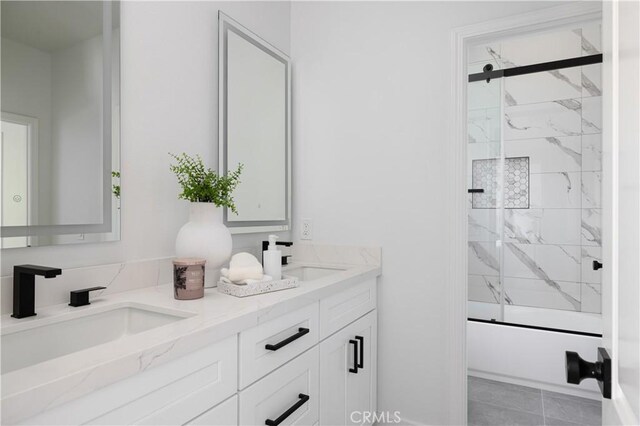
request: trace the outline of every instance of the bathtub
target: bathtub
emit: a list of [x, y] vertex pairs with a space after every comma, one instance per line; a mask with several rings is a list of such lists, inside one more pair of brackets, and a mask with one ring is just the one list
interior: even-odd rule
[[[575, 351], [589, 361], [594, 361], [598, 347], [602, 345], [601, 331], [602, 324], [601, 315], [586, 313], [536, 308], [505, 306], [505, 314], [504, 323], [510, 323], [576, 331], [583, 334], [527, 328], [506, 324], [479, 322], [470, 319], [467, 323], [467, 354], [469, 375], [594, 399], [600, 399], [601, 395], [596, 380], [585, 380], [579, 385], [566, 384], [565, 367], [565, 351]], [[497, 306], [479, 302], [468, 302], [468, 318], [491, 318], [491, 316], [481, 316], [491, 312]]]

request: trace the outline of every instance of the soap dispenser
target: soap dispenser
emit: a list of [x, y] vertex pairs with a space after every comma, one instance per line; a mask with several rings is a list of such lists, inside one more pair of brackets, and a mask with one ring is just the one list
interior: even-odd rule
[[269, 243], [268, 248], [263, 253], [263, 265], [265, 274], [271, 276], [273, 280], [280, 280], [282, 276], [282, 255], [281, 251], [277, 249], [276, 240], [279, 237], [276, 235], [269, 235], [268, 239]]

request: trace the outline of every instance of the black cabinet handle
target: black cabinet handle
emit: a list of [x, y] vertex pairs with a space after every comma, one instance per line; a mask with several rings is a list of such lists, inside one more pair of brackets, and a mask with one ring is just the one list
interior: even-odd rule
[[272, 426], [277, 426], [292, 414], [303, 405], [310, 399], [309, 395], [304, 394], [300, 393], [298, 396], [299, 400], [275, 420], [268, 419], [265, 421], [265, 425]]
[[360, 343], [359, 348], [359, 360], [357, 364], [357, 367], [363, 369], [364, 367], [364, 337], [362, 336], [356, 336], [356, 338], [359, 342]]
[[303, 336], [309, 333], [310, 329], [299, 327], [297, 333], [287, 338], [276, 344], [266, 344], [264, 349], [275, 351], [298, 339]]
[[359, 365], [358, 362], [358, 341], [356, 340], [351, 339], [350, 341], [349, 339], [349, 344], [353, 345], [353, 349], [354, 367], [350, 368], [349, 367], [349, 372], [357, 374]]
[[468, 189], [468, 193], [484, 193], [484, 189], [480, 188], [470, 188], [472, 189]]

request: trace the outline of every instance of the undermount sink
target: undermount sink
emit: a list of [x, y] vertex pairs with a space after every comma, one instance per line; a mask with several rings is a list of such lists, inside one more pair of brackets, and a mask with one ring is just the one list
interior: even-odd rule
[[297, 278], [301, 281], [308, 281], [321, 278], [330, 275], [340, 272], [344, 271], [346, 269], [334, 268], [315, 267], [307, 266], [297, 266], [289, 269], [283, 270], [283, 275], [292, 276]]
[[36, 320], [25, 328], [20, 323], [2, 330], [1, 343], [1, 375], [6, 373], [106, 343], [111, 342], [180, 320], [187, 318], [193, 314], [177, 311], [164, 311], [150, 306], [138, 305], [120, 306], [104, 308], [62, 315], [58, 318], [44, 319], [40, 322]]

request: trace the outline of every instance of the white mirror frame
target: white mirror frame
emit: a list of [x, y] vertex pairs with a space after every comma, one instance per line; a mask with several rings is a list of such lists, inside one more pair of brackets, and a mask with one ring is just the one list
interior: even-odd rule
[[281, 231], [286, 231], [290, 229], [291, 225], [292, 188], [291, 179], [292, 175], [291, 154], [291, 67], [290, 58], [278, 49], [239, 23], [220, 11], [218, 16], [219, 32], [219, 48], [218, 55], [219, 79], [218, 83], [219, 103], [219, 136], [218, 140], [219, 158], [219, 174], [227, 173], [227, 48], [227, 36], [229, 29], [255, 46], [282, 62], [286, 64], [286, 181], [286, 220], [260, 221], [237, 221], [229, 222], [227, 218], [228, 210], [224, 208], [224, 223], [233, 234]]

